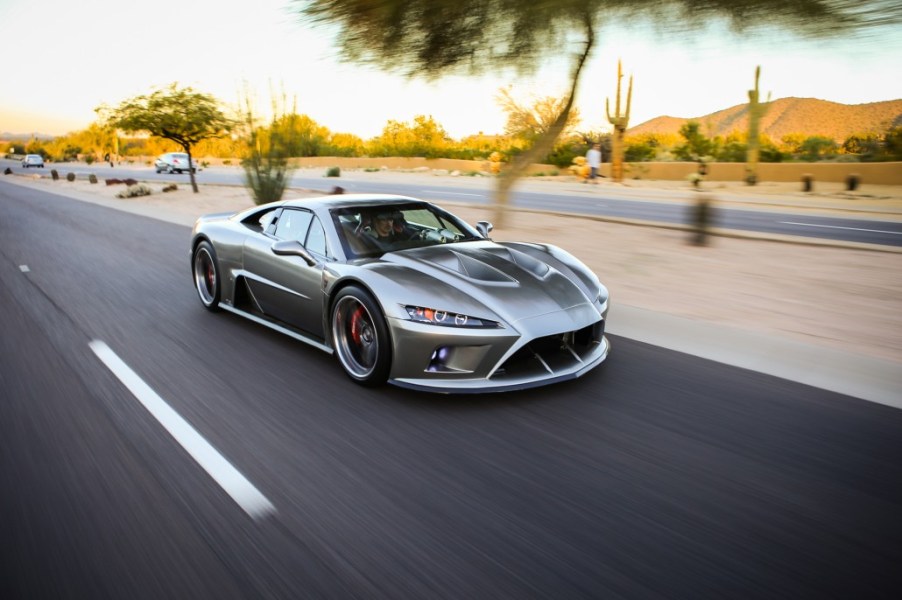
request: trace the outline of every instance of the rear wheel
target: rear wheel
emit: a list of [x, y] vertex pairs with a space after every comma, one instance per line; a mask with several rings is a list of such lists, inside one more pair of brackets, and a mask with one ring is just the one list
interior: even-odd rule
[[197, 247], [194, 252], [193, 267], [194, 283], [200, 299], [206, 309], [213, 311], [219, 310], [221, 295], [220, 275], [215, 251], [209, 242], [203, 241]]
[[334, 303], [331, 316], [331, 326], [333, 342], [338, 360], [349, 377], [361, 385], [373, 386], [382, 384], [387, 380], [391, 364], [391, 343], [385, 319], [377, 303], [367, 291], [357, 286], [349, 286], [339, 292]]

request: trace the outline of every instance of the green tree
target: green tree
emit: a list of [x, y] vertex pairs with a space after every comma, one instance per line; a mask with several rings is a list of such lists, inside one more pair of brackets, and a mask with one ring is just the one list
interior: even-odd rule
[[839, 147], [836, 141], [831, 138], [824, 136], [810, 136], [801, 143], [800, 150], [802, 159], [808, 161], [816, 161], [831, 156], [835, 155]]
[[454, 72], [481, 73], [513, 68], [523, 72], [534, 71], [546, 57], [560, 54], [563, 49], [577, 47], [571, 58], [570, 87], [560, 113], [546, 133], [538, 138], [529, 149], [516, 157], [498, 180], [496, 221], [500, 226], [510, 188], [535, 159], [548, 155], [568, 121], [585, 63], [596, 44], [596, 29], [603, 23], [616, 23], [626, 18], [644, 17], [683, 36], [689, 27], [702, 27], [715, 18], [724, 18], [739, 33], [766, 25], [782, 26], [800, 34], [835, 36], [859, 28], [902, 21], [902, 8], [884, 0], [741, 0], [651, 0], [640, 2], [633, 0], [387, 0], [293, 0], [303, 18], [317, 24], [337, 26], [335, 38], [345, 59], [402, 73], [434, 79]]
[[883, 150], [887, 159], [897, 161], [902, 160], [902, 126], [896, 126], [887, 131], [883, 138]]
[[[191, 158], [193, 147], [202, 140], [220, 137], [227, 134], [235, 123], [222, 112], [220, 102], [210, 95], [198, 92], [189, 87], [179, 88], [176, 82], [166, 88], [157, 90], [148, 95], [141, 95], [124, 101], [114, 108], [98, 107], [98, 112], [105, 116], [106, 124], [113, 128], [128, 132], [146, 131], [151, 135], [176, 142]], [[193, 170], [190, 170], [190, 179], [193, 190], [197, 194], [198, 188]]]
[[863, 158], [870, 158], [880, 153], [880, 139], [878, 135], [870, 133], [864, 134], [854, 134], [845, 139], [841, 146], [843, 152], [847, 154], [859, 155]]
[[700, 124], [696, 121], [688, 121], [679, 130], [680, 135], [684, 138], [685, 143], [677, 148], [675, 152], [679, 159], [686, 160], [696, 161], [713, 154], [714, 150], [714, 143], [700, 131]]

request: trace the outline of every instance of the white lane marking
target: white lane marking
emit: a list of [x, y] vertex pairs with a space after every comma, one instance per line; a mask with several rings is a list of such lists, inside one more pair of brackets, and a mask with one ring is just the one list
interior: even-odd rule
[[781, 221], [782, 224], [788, 224], [801, 226], [816, 227], [837, 229], [861, 231], [866, 232], [883, 233], [899, 235], [902, 235], [902, 232], [879, 230], [860, 228], [839, 226], [794, 222]]
[[420, 193], [438, 193], [448, 195], [460, 196], [475, 197], [479, 198], [484, 197], [484, 194], [462, 193], [448, 192], [444, 190], [437, 190], [423, 189]]
[[27, 265], [20, 265], [19, 268], [21, 272], [26, 273], [31, 271]]
[[88, 345], [98, 357], [175, 439], [226, 492], [253, 518], [261, 518], [275, 511], [275, 506], [261, 493], [185, 420], [173, 409], [101, 340], [93, 340]]

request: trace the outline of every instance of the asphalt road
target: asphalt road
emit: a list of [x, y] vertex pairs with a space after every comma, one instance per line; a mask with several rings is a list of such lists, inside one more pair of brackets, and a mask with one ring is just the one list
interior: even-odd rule
[[[794, 216], [785, 211], [747, 210], [719, 206], [714, 216], [714, 226], [733, 230], [895, 246], [902, 246], [902, 221], [820, 216], [807, 213]], [[691, 200], [691, 192], [659, 191], [658, 195], [677, 197], [684, 202], [673, 202], [673, 197], [664, 202], [649, 200], [638, 202], [634, 198], [612, 189], [600, 190], [593, 186], [583, 186], [577, 191], [563, 187], [553, 193], [530, 191], [519, 185], [512, 192], [512, 204], [523, 208], [559, 211], [670, 224], [686, 224], [691, 219], [684, 201]], [[291, 187], [329, 192], [336, 184], [349, 192], [386, 193], [406, 195], [439, 202], [450, 201], [488, 204], [494, 199], [494, 180], [482, 178], [459, 178], [453, 185], [439, 179], [426, 185], [421, 182], [382, 181], [377, 177], [368, 178], [366, 172], [354, 174], [353, 178], [313, 178], [296, 173], [291, 180]], [[101, 177], [114, 173], [116, 177], [188, 183], [188, 174], [158, 174], [150, 167], [120, 166], [110, 170], [103, 164], [92, 166], [76, 164], [59, 167], [65, 171], [73, 171], [83, 178], [92, 172]], [[233, 168], [202, 169], [196, 176], [199, 183], [243, 185], [243, 171]], [[13, 161], [0, 160], [0, 167], [10, 166], [16, 172], [35, 172], [39, 169], [24, 169]]]
[[[186, 228], [0, 182], [0, 574], [0, 598], [898, 598], [902, 587], [902, 411], [615, 337], [609, 363], [582, 379], [553, 387], [495, 396], [436, 397], [389, 387], [366, 391], [347, 380], [332, 357], [238, 317], [204, 311], [191, 287]], [[91, 349], [91, 341], [101, 341], [272, 505], [249, 511], [184, 448]]]

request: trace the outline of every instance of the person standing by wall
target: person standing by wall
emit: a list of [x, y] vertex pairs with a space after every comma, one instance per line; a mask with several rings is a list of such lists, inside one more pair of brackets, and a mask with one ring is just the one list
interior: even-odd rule
[[596, 143], [591, 146], [586, 155], [586, 160], [590, 170], [589, 177], [589, 181], [594, 184], [598, 183], [597, 179], [599, 175], [600, 165], [601, 167], [602, 157], [600, 148], [600, 144]]

